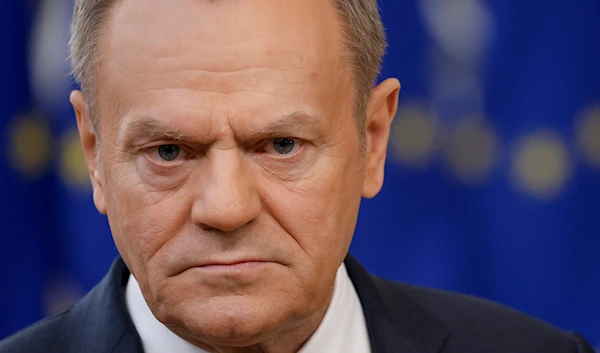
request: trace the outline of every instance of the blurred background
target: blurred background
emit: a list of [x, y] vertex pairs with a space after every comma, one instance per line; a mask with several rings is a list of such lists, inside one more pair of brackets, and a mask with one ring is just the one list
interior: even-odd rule
[[[580, 331], [593, 345], [600, 346], [600, 171], [600, 0], [380, 0], [390, 45], [381, 77], [397, 76], [403, 84], [398, 115], [393, 127], [385, 187], [376, 199], [364, 202], [351, 252], [371, 271], [393, 279], [490, 298], [550, 322], [563, 329]], [[68, 96], [73, 85], [67, 74], [67, 36], [72, 0], [1, 0], [0, 5], [0, 276], [0, 339], [49, 314], [61, 310], [92, 288], [103, 276], [117, 254], [110, 235], [106, 218], [95, 211]]]

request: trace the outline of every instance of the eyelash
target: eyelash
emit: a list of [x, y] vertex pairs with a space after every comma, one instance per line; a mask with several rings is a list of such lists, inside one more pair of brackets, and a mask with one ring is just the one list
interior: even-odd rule
[[264, 150], [272, 143], [278, 139], [287, 139], [292, 140], [297, 144], [293, 148], [293, 150], [287, 154], [283, 154], [273, 153], [272, 154], [278, 157], [274, 158], [281, 159], [287, 159], [297, 154], [300, 149], [304, 147], [305, 141], [297, 138], [287, 137], [282, 138], [274, 138], [266, 140], [258, 145], [260, 146], [257, 150], [258, 152], [269, 153]]
[[[160, 144], [145, 148], [146, 155], [151, 162], [150, 167], [154, 173], [159, 174], [163, 173], [170, 169], [175, 168], [180, 165], [183, 161], [194, 159], [194, 153], [190, 153], [188, 148], [181, 144], [164, 142]], [[300, 150], [302, 150], [306, 142], [298, 138], [286, 137], [283, 139], [289, 139], [295, 141], [295, 145], [290, 153], [286, 154], [279, 154], [275, 152], [271, 153], [265, 150], [268, 148], [274, 149], [271, 144], [276, 140], [281, 138], [271, 138], [258, 143], [258, 147], [252, 149], [261, 154], [270, 154], [273, 159], [282, 161], [285, 160], [291, 160], [298, 155]], [[174, 145], [180, 147], [180, 154], [174, 161], [164, 161], [159, 155], [159, 148], [166, 145]]]
[[[179, 161], [184, 160], [193, 159], [193, 153], [188, 152], [188, 148], [186, 148], [182, 145], [174, 143], [162, 143], [164, 144], [157, 145], [150, 147], [146, 148], [146, 154], [152, 155], [152, 159], [157, 161], [161, 161], [161, 163], [168, 164], [174, 164]], [[165, 161], [160, 159], [159, 153], [159, 149], [163, 146], [172, 146], [170, 145], [179, 147], [180, 151], [178, 157], [173, 161]]]

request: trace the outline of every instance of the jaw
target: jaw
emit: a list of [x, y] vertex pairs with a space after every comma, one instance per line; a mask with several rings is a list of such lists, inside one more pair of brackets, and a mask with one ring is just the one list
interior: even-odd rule
[[[298, 288], [299, 285], [289, 283], [297, 280], [294, 275], [286, 272], [289, 268], [282, 265], [267, 265], [238, 277], [232, 273], [228, 281], [221, 281], [222, 274], [208, 275], [201, 270], [192, 269], [165, 280], [160, 288], [142, 288], [146, 300], [154, 315], [173, 332], [187, 341], [207, 351], [228, 352], [296, 352], [305, 343], [318, 327], [328, 308], [333, 296], [333, 286], [320, 290], [313, 288], [310, 293], [300, 292], [290, 292], [289, 287]], [[275, 284], [269, 279], [276, 279]], [[237, 280], [244, 282], [241, 286]]]
[[[266, 329], [262, 327], [255, 327], [248, 323], [255, 321], [256, 317], [255, 313], [232, 313], [230, 309], [244, 305], [240, 300], [222, 300], [223, 314], [228, 309], [230, 315], [221, 314], [219, 320], [212, 322], [211, 328], [204, 326], [196, 328], [167, 322], [165, 324], [168, 328], [182, 338], [196, 346], [209, 352], [238, 353], [248, 352], [289, 353], [297, 352], [317, 329], [327, 310], [331, 297], [329, 298], [326, 306], [309, 316], [284, 320], [285, 324]], [[203, 336], [197, 335], [193, 332], [202, 332]]]

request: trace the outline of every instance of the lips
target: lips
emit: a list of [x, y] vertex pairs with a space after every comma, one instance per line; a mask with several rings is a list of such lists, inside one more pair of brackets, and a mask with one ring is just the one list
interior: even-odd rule
[[274, 261], [261, 260], [247, 259], [249, 260], [243, 260], [230, 261], [222, 262], [208, 262], [205, 264], [199, 265], [194, 267], [200, 267], [219, 266], [233, 266], [248, 263], [265, 263], [272, 262]]
[[179, 274], [191, 269], [196, 269], [202, 271], [212, 271], [227, 272], [231, 271], [238, 272], [249, 270], [262, 266], [270, 264], [281, 264], [275, 261], [260, 259], [241, 259], [239, 260], [232, 260], [210, 261], [203, 261], [203, 262], [186, 266], [175, 274]]
[[219, 270], [217, 269], [226, 270], [230, 269], [233, 270], [239, 270], [248, 269], [257, 266], [267, 264], [273, 262], [268, 261], [246, 260], [238, 261], [219, 263], [221, 262], [214, 263], [210, 263], [203, 265], [197, 267], [197, 268], [211, 270], [209, 269]]
[[236, 261], [220, 262], [209, 263], [211, 262], [198, 266], [194, 266], [198, 268], [211, 269], [216, 269], [221, 268], [225, 269], [230, 268], [242, 268], [246, 267], [259, 265], [263, 264], [272, 263], [272, 261], [256, 260], [240, 260]]

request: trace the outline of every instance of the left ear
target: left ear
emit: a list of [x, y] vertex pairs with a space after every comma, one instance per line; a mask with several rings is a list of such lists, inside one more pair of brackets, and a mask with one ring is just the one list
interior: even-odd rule
[[372, 198], [378, 194], [382, 187], [384, 179], [384, 170], [386, 157], [391, 125], [396, 114], [400, 89], [400, 82], [396, 79], [387, 79], [373, 89], [371, 95], [367, 112], [366, 131], [366, 138], [367, 148], [365, 158], [365, 177], [363, 183], [362, 196], [366, 198]]

